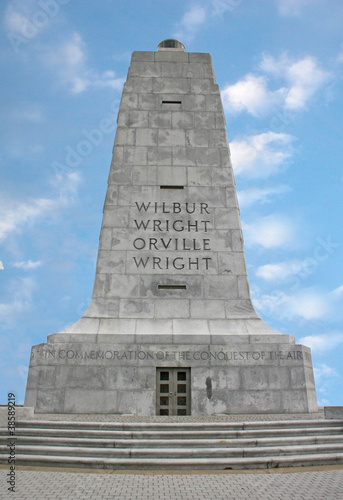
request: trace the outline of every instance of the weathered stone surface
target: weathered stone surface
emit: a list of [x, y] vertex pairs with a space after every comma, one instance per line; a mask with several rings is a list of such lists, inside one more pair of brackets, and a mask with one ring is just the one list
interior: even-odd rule
[[220, 319], [221, 318], [225, 318], [225, 300], [193, 300], [190, 302], [191, 312], [191, 317], [196, 318], [200, 318], [211, 319], [216, 318]]
[[165, 319], [158, 319], [154, 320], [148, 319], [141, 319], [137, 320], [136, 327], [136, 341], [144, 343], [148, 340], [145, 340], [150, 337], [152, 343], [158, 343], [162, 334], [164, 342], [172, 342], [173, 324], [172, 319]]
[[168, 299], [158, 299], [155, 303], [155, 316], [161, 318], [171, 319], [176, 318], [190, 318], [190, 305], [188, 300], [182, 299], [176, 299], [172, 300]]
[[162, 62], [170, 62], [168, 63], [177, 62], [181, 62], [188, 63], [189, 61], [189, 54], [185, 52], [161, 51], [155, 53], [155, 61], [157, 62], [161, 61]]
[[154, 52], [142, 51], [134, 51], [132, 54], [131, 58], [132, 62], [153, 61], [154, 61], [154, 57], [155, 53]]
[[343, 418], [343, 406], [324, 406], [324, 414], [326, 419], [333, 419], [342, 420]]
[[159, 186], [168, 185], [175, 186], [180, 185], [182, 186], [187, 185], [187, 168], [183, 166], [178, 167], [176, 166], [165, 166], [163, 167], [157, 167], [157, 183]]
[[133, 185], [156, 185], [157, 183], [157, 171], [158, 167], [156, 166], [148, 166], [143, 169], [139, 167], [133, 167]]
[[123, 319], [119, 320], [115, 318], [102, 318], [100, 321], [99, 329], [98, 333], [103, 336], [105, 334], [110, 334], [114, 335], [118, 332], [120, 326], [120, 333], [125, 334], [127, 339], [127, 335], [134, 335], [136, 331], [136, 319], [129, 319], [125, 320]]
[[[24, 407], [16, 406], [15, 411], [16, 422], [20, 421], [21, 420], [33, 420], [34, 418], [34, 407]], [[8, 427], [8, 409], [7, 405], [2, 405], [0, 408], [0, 425], [3, 429]]]
[[[206, 344], [200, 344], [190, 335], [183, 334], [180, 338], [188, 342], [171, 345], [171, 337], [166, 336], [166, 343], [160, 343], [158, 330], [165, 322], [161, 320], [155, 329], [150, 322], [150, 332], [154, 331], [154, 342], [125, 342], [125, 335], [119, 343], [101, 342], [101, 334], [96, 343], [58, 343], [33, 347], [32, 359], [35, 363], [31, 371], [25, 404], [36, 406], [36, 412], [60, 412], [95, 413], [99, 411], [99, 405], [103, 413], [125, 413], [132, 412], [144, 415], [155, 415], [156, 402], [154, 386], [157, 366], [171, 367], [186, 364], [191, 368], [192, 404], [192, 414], [197, 415], [218, 413], [218, 407], [223, 412], [237, 413], [254, 412], [302, 412], [315, 411], [316, 401], [307, 397], [307, 390], [315, 391], [305, 384], [306, 371], [311, 370], [311, 357], [308, 349], [294, 344], [248, 343], [235, 343], [234, 338], [227, 344], [211, 344], [208, 338]], [[143, 340], [148, 334], [136, 335]], [[149, 321], [145, 325], [149, 331]], [[294, 402], [292, 395], [297, 395]]]
[[82, 333], [91, 334], [98, 333], [100, 319], [99, 318], [89, 317], [82, 317], [80, 320], [70, 327], [63, 331], [63, 332], [74, 333]]
[[120, 317], [127, 318], [149, 318], [153, 317], [154, 311], [154, 304], [150, 300], [142, 299], [120, 299]]

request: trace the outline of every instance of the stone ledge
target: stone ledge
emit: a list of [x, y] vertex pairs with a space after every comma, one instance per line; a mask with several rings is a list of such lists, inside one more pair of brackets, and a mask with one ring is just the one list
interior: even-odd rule
[[324, 413], [325, 419], [343, 419], [343, 405], [339, 406], [324, 406]]
[[[241, 423], [245, 428], [246, 422], [274, 422], [287, 421], [285, 422], [295, 421], [299, 422], [314, 421], [319, 425], [324, 419], [324, 415], [323, 411], [309, 413], [289, 413], [275, 414], [271, 413], [265, 414], [214, 414], [210, 416], [171, 416], [167, 417], [163, 416], [143, 416], [123, 414], [86, 413], [75, 413], [71, 414], [59, 413], [43, 413], [35, 414], [34, 421], [39, 422], [44, 421], [49, 422], [53, 421], [64, 422], [65, 427], [67, 423], [78, 422], [123, 423], [166, 424], [175, 423], [179, 424], [186, 423], [224, 423]], [[28, 421], [25, 426], [32, 425]]]
[[108, 333], [100, 333], [95, 336], [91, 334], [71, 333], [56, 333], [48, 336], [48, 343], [60, 344], [63, 343], [85, 343], [104, 344], [108, 343], [123, 344], [136, 343], [159, 344], [163, 345], [172, 344], [180, 345], [193, 343], [196, 338], [196, 344], [203, 345], [230, 345], [255, 344], [290, 344], [295, 347], [295, 339], [292, 335], [284, 334], [275, 335], [269, 334], [258, 334], [254, 335], [246, 334], [208, 334], [204, 335], [188, 334], [183, 334], [179, 335], [175, 334], [152, 334]]
[[[34, 407], [15, 406], [15, 417], [16, 421], [23, 420], [29, 420], [34, 419]], [[3, 427], [7, 427], [8, 419], [8, 409], [7, 405], [1, 405], [0, 408], [0, 426]]]

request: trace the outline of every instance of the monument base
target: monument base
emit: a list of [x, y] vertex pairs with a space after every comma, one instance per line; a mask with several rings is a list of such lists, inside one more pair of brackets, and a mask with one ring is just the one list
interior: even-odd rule
[[34, 346], [32, 350], [25, 402], [25, 406], [35, 406], [35, 413], [101, 413], [132, 414], [144, 416], [163, 415], [184, 415], [203, 416], [224, 413], [232, 414], [257, 413], [308, 413], [317, 411], [317, 405], [310, 349], [304, 346], [294, 344], [294, 338], [287, 335], [264, 335], [196, 336], [190, 335], [174, 336], [165, 342], [155, 335], [138, 336], [130, 335], [54, 334], [49, 337], [47, 343]]

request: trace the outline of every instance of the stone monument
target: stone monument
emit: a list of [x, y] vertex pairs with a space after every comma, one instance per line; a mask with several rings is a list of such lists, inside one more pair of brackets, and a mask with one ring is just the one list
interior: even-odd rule
[[183, 44], [176, 40], [164, 40], [154, 52], [134, 52], [122, 94], [101, 230], [93, 296], [88, 309], [79, 321], [65, 330], [48, 336], [47, 343], [33, 346], [28, 377], [25, 405], [35, 407], [35, 412], [82, 413], [110, 413], [144, 415], [208, 415], [222, 413], [304, 413], [317, 411], [317, 407], [310, 348], [295, 344], [294, 337], [277, 332], [266, 325], [254, 310], [250, 297], [239, 212], [219, 87], [216, 83], [210, 53], [186, 53]]

